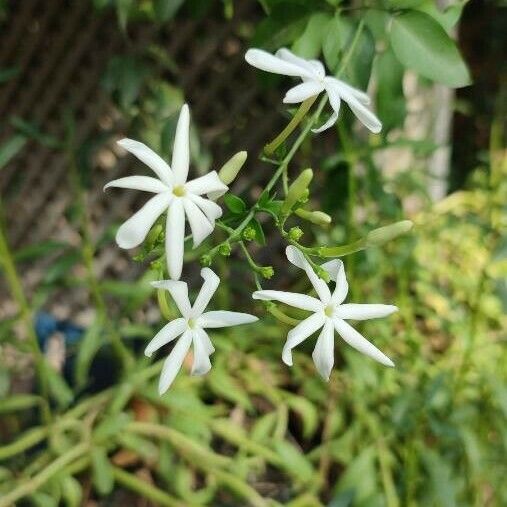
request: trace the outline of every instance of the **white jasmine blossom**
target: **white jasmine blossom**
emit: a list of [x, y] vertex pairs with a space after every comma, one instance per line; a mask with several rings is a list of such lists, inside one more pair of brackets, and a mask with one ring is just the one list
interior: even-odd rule
[[382, 126], [381, 122], [368, 107], [371, 102], [369, 96], [365, 93], [332, 76], [326, 76], [324, 66], [319, 60], [307, 60], [294, 54], [289, 49], [281, 48], [273, 55], [261, 49], [250, 49], [246, 52], [245, 59], [250, 65], [265, 71], [288, 76], [301, 78], [303, 83], [289, 89], [282, 102], [290, 104], [299, 103], [324, 91], [327, 93], [333, 112], [330, 118], [319, 129], [312, 129], [316, 133], [321, 132], [331, 127], [337, 121], [342, 100], [347, 103], [357, 118], [373, 133], [380, 133]]
[[214, 193], [215, 198], [229, 189], [219, 178], [215, 171], [187, 182], [189, 167], [189, 107], [185, 104], [181, 109], [174, 142], [171, 168], [159, 155], [142, 143], [131, 139], [123, 139], [117, 143], [131, 153], [153, 170], [158, 177], [136, 176], [125, 177], [110, 182], [103, 188], [115, 187], [141, 190], [156, 194], [138, 211], [119, 228], [116, 237], [117, 244], [122, 248], [129, 249], [140, 245], [159, 216], [167, 211], [166, 231], [165, 240], [167, 264], [170, 278], [176, 280], [180, 279], [183, 263], [185, 228], [185, 216], [189, 223], [195, 248], [214, 230], [215, 220], [222, 215], [221, 207], [211, 200], [204, 198], [202, 194]]
[[321, 265], [337, 284], [332, 294], [325, 281], [318, 277], [302, 253], [293, 246], [288, 246], [286, 250], [287, 258], [291, 263], [305, 271], [319, 298], [303, 294], [271, 290], [261, 290], [253, 293], [253, 298], [261, 300], [275, 300], [300, 309], [309, 311], [313, 314], [302, 321], [288, 333], [287, 341], [283, 349], [282, 358], [287, 365], [293, 366], [292, 349], [321, 328], [312, 356], [319, 374], [328, 381], [334, 362], [334, 330], [338, 333], [349, 345], [384, 365], [393, 367], [394, 363], [384, 354], [347, 323], [346, 319], [363, 320], [388, 316], [397, 310], [397, 306], [378, 304], [343, 304], [348, 292], [348, 286], [342, 260], [333, 260]]
[[250, 314], [227, 311], [212, 311], [204, 312], [220, 283], [219, 277], [209, 268], [203, 268], [200, 273], [204, 281], [200, 291], [192, 307], [188, 295], [188, 287], [186, 283], [181, 281], [167, 280], [152, 282], [153, 287], [169, 291], [182, 316], [168, 323], [158, 332], [145, 349], [145, 354], [149, 357], [157, 350], [171, 341], [179, 337], [171, 352], [164, 363], [159, 383], [159, 393], [163, 394], [169, 388], [180, 369], [192, 343], [194, 356], [191, 375], [203, 375], [210, 370], [211, 366], [209, 357], [215, 350], [205, 329], [227, 327], [256, 322], [258, 318]]

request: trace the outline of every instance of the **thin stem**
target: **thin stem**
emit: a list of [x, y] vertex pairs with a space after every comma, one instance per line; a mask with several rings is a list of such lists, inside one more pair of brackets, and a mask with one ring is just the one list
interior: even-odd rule
[[297, 111], [289, 123], [279, 135], [272, 141], [266, 145], [264, 149], [264, 153], [269, 156], [273, 154], [278, 147], [282, 144], [301, 122], [317, 98], [317, 95], [309, 98], [302, 102]]
[[[16, 269], [12, 253], [10, 249], [4, 227], [3, 212], [2, 202], [0, 198], [0, 265], [5, 275], [10, 292], [19, 309], [21, 319], [23, 322], [33, 354], [36, 372], [40, 386], [42, 396], [49, 402], [49, 390], [45, 370], [48, 366], [39, 345], [33, 324], [32, 312], [24, 292], [20, 277]], [[42, 407], [42, 413], [46, 423], [50, 422], [51, 418], [49, 403], [45, 403]]]

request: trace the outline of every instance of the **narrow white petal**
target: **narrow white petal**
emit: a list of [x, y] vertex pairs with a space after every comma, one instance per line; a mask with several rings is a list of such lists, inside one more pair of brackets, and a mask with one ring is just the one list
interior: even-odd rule
[[347, 103], [360, 122], [364, 124], [371, 132], [375, 133], [379, 133], [382, 128], [382, 124], [375, 114], [370, 110], [359, 100], [352, 93], [345, 89], [342, 89], [341, 92], [342, 99], [347, 102]]
[[151, 285], [156, 288], [168, 290], [177, 306], [182, 316], [186, 318], [191, 317], [191, 307], [188, 295], [188, 286], [186, 282], [171, 280], [163, 280], [151, 282]]
[[323, 84], [317, 81], [307, 81], [288, 90], [283, 100], [283, 102], [288, 104], [299, 103], [322, 92], [324, 88]]
[[192, 334], [188, 329], [178, 340], [164, 363], [159, 381], [159, 385], [158, 387], [160, 395], [164, 394], [169, 388], [179, 371], [192, 343]]
[[193, 240], [193, 247], [195, 248], [201, 244], [203, 240], [211, 234], [214, 228], [202, 211], [198, 207], [196, 204], [189, 199], [185, 198], [182, 199], [185, 212], [191, 229]]
[[291, 244], [286, 249], [286, 255], [289, 261], [298, 267], [304, 269], [311, 283], [318, 295], [324, 305], [328, 304], [331, 298], [331, 293], [325, 281], [318, 277], [309, 263], [301, 251]]
[[307, 60], [294, 54], [293, 52], [286, 48], [281, 48], [275, 53], [275, 57], [280, 58], [285, 61], [298, 66], [307, 70], [310, 74], [314, 75], [314, 77], [322, 79], [325, 75], [325, 71], [324, 67], [320, 61], [314, 60]]
[[312, 356], [313, 359], [318, 372], [324, 380], [329, 381], [329, 379], [334, 362], [334, 330], [333, 321], [327, 318], [322, 330], [317, 340]]
[[252, 315], [244, 313], [227, 311], [211, 311], [202, 314], [198, 320], [199, 325], [205, 328], [215, 328], [228, 327], [256, 322], [258, 318]]
[[333, 320], [335, 328], [338, 333], [347, 343], [360, 352], [368, 356], [386, 366], [394, 367], [394, 363], [384, 354], [377, 348], [367, 340], [349, 324], [343, 320], [337, 318]]
[[335, 78], [328, 78], [333, 79], [338, 82], [341, 88], [347, 90], [345, 91], [354, 96], [357, 100], [366, 106], [371, 105], [371, 100], [369, 96], [364, 92], [349, 85], [343, 81], [339, 80]]
[[204, 345], [205, 350], [207, 355], [209, 356], [215, 352], [215, 349], [210, 339], [208, 334], [202, 329], [200, 328], [196, 328], [195, 331], [200, 337]]
[[270, 290], [261, 290], [259, 291], [255, 291], [252, 295], [253, 299], [262, 300], [275, 300], [297, 308], [314, 312], [322, 311], [323, 305], [321, 301], [313, 297], [307, 295], [282, 291]]
[[214, 226], [215, 224], [215, 220], [222, 216], [222, 208], [210, 199], [206, 199], [198, 195], [188, 193], [186, 197], [196, 204], [206, 216], [210, 222]]
[[287, 62], [281, 58], [274, 56], [266, 51], [258, 49], [249, 49], [245, 55], [245, 60], [251, 65], [257, 68], [265, 71], [288, 76], [301, 77], [312, 79], [315, 76], [308, 69], [302, 66]]
[[336, 310], [336, 316], [341, 319], [365, 320], [370, 319], [385, 317], [397, 311], [397, 307], [393, 305], [375, 304], [342, 304]]
[[315, 133], [319, 133], [326, 130], [335, 124], [338, 118], [340, 109], [341, 101], [340, 95], [336, 87], [329, 85], [326, 85], [326, 89], [331, 107], [333, 112], [329, 119], [320, 127], [316, 129], [311, 129]]
[[170, 191], [170, 188], [158, 179], [146, 176], [128, 176], [130, 177], [119, 178], [108, 183], [104, 186], [104, 190], [112, 187], [132, 189], [156, 193], [166, 192]]
[[[336, 282], [336, 286], [331, 299], [332, 302], [337, 305], [341, 304], [347, 296], [349, 287], [346, 277], [344, 265], [341, 260], [330, 261], [336, 263], [332, 265], [333, 274]], [[326, 265], [330, 266], [332, 264], [327, 262]]]
[[126, 138], [121, 140], [116, 143], [131, 153], [153, 170], [157, 175], [161, 181], [167, 185], [171, 185], [173, 176], [172, 172], [168, 164], [157, 154], [147, 146], [141, 142]]
[[150, 229], [158, 218], [168, 207], [172, 199], [171, 192], [160, 193], [151, 198], [146, 204], [119, 227], [116, 236], [116, 242], [120, 248], [128, 249], [136, 247], [144, 241]]
[[203, 340], [202, 335], [197, 331], [202, 331], [197, 329], [192, 332], [193, 344], [193, 348], [194, 358], [191, 373], [191, 375], [204, 375], [211, 369], [211, 365], [208, 352], [208, 345], [207, 341]]
[[196, 299], [192, 308], [192, 315], [194, 318], [200, 316], [206, 308], [217, 289], [221, 279], [209, 268], [206, 267], [201, 270], [201, 276], [204, 280], [200, 291]]
[[288, 333], [287, 340], [283, 348], [282, 357], [283, 362], [289, 366], [292, 366], [293, 362], [292, 355], [292, 349], [298, 345], [324, 325], [326, 319], [322, 311], [314, 314], [302, 321]]
[[190, 117], [188, 105], [184, 104], [182, 107], [177, 124], [175, 138], [173, 147], [172, 166], [174, 177], [174, 185], [181, 185], [185, 183], [187, 179], [189, 168], [189, 131]]
[[177, 318], [164, 326], [154, 337], [149, 343], [146, 348], [144, 352], [146, 356], [151, 357], [154, 352], [174, 339], [185, 331], [186, 327], [186, 320], [183, 318]]
[[216, 171], [211, 171], [205, 175], [197, 178], [186, 183], [185, 186], [186, 191], [197, 195], [201, 195], [209, 192], [220, 191], [227, 191], [228, 187], [220, 180], [218, 175]]
[[165, 244], [167, 264], [170, 277], [174, 280], [179, 280], [182, 271], [184, 250], [185, 218], [183, 204], [181, 199], [174, 199], [169, 208], [166, 226], [166, 231]]

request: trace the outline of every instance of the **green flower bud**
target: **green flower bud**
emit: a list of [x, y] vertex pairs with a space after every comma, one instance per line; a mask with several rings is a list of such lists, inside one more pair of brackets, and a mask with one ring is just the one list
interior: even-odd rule
[[242, 237], [247, 241], [251, 241], [255, 239], [256, 237], [256, 231], [253, 227], [249, 226], [243, 230]]
[[366, 241], [368, 245], [381, 245], [406, 233], [411, 230], [413, 226], [413, 222], [409, 220], [404, 220], [382, 227], [381, 227], [369, 232], [366, 237]]
[[268, 279], [272, 278], [272, 277], [274, 274], [274, 270], [272, 266], [265, 266], [260, 269], [260, 273], [263, 278]]
[[226, 162], [219, 171], [218, 175], [220, 179], [224, 184], [228, 185], [234, 181], [237, 175], [244, 164], [247, 158], [247, 151], [242, 151], [237, 153]]
[[329, 215], [321, 211], [310, 211], [299, 208], [295, 211], [296, 215], [305, 220], [309, 221], [314, 224], [322, 226], [329, 225], [332, 219]]
[[286, 198], [282, 206], [282, 214], [287, 215], [289, 214], [295, 204], [303, 198], [308, 190], [308, 187], [313, 177], [313, 170], [308, 168], [301, 172], [299, 176], [293, 181], [288, 190]]
[[293, 241], [299, 241], [299, 240], [303, 235], [304, 234], [301, 228], [296, 226], [297, 227], [293, 227], [289, 230], [288, 235], [289, 239]]
[[157, 224], [151, 229], [146, 239], [145, 245], [146, 245], [148, 250], [150, 250], [156, 242], [163, 231], [163, 227], [161, 224]]
[[210, 255], [206, 254], [205, 254], [201, 256], [200, 261], [200, 262], [203, 267], [207, 267], [211, 266], [212, 262], [212, 259]]
[[220, 245], [218, 250], [221, 255], [226, 257], [230, 255], [231, 253], [231, 247], [229, 243], [224, 243]]

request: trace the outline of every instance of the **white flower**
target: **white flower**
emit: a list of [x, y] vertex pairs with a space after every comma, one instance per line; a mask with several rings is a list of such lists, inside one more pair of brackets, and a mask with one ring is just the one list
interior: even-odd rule
[[116, 187], [142, 190], [156, 194], [138, 211], [119, 228], [116, 237], [117, 244], [122, 248], [129, 249], [140, 245], [159, 216], [167, 210], [165, 245], [168, 269], [170, 278], [176, 280], [180, 278], [183, 264], [185, 225], [185, 215], [190, 225], [194, 248], [198, 246], [214, 229], [216, 219], [222, 215], [222, 209], [214, 202], [201, 196], [212, 192], [215, 198], [229, 189], [219, 178], [215, 171], [187, 182], [189, 167], [189, 108], [185, 103], [181, 110], [177, 126], [172, 155], [172, 168], [157, 154], [141, 142], [129, 139], [123, 139], [117, 143], [131, 153], [153, 170], [158, 178], [143, 176], [133, 176], [121, 178], [110, 182], [103, 188]]
[[211, 367], [209, 357], [215, 350], [205, 329], [227, 327], [255, 322], [258, 318], [249, 314], [227, 311], [211, 311], [203, 313], [219, 285], [220, 281], [219, 277], [209, 268], [203, 268], [200, 273], [204, 281], [200, 291], [192, 307], [188, 295], [188, 287], [185, 282], [170, 280], [152, 282], [153, 287], [169, 291], [182, 316], [168, 323], [158, 332], [145, 349], [145, 354], [149, 357], [157, 350], [179, 336], [178, 340], [164, 363], [159, 383], [159, 393], [163, 394], [170, 386], [180, 369], [192, 343], [194, 357], [191, 375], [202, 375], [208, 372]]
[[268, 72], [301, 78], [303, 82], [289, 90], [283, 99], [283, 103], [299, 103], [324, 91], [327, 93], [333, 113], [326, 123], [317, 129], [312, 130], [317, 133], [324, 131], [336, 123], [339, 113], [341, 100], [345, 101], [359, 120], [373, 133], [379, 133], [382, 127], [381, 123], [368, 107], [371, 101], [367, 94], [334, 77], [325, 75], [325, 68], [319, 60], [307, 60], [297, 56], [287, 49], [282, 48], [273, 55], [263, 50], [257, 49], [250, 49], [246, 52], [245, 59], [252, 66]]
[[318, 330], [322, 329], [319, 336], [312, 356], [319, 374], [328, 381], [334, 362], [334, 330], [351, 346], [386, 366], [394, 366], [393, 362], [345, 321], [346, 319], [363, 320], [387, 316], [398, 310], [394, 305], [372, 304], [342, 304], [347, 295], [348, 287], [342, 260], [333, 260], [321, 265], [336, 283], [335, 289], [332, 294], [326, 282], [318, 277], [301, 252], [293, 246], [288, 246], [286, 252], [289, 261], [306, 272], [318, 296], [317, 298], [302, 294], [271, 290], [261, 290], [253, 293], [253, 298], [261, 300], [275, 300], [300, 309], [314, 312], [310, 316], [301, 322], [289, 332], [286, 343], [283, 349], [282, 358], [287, 365], [292, 366], [292, 349]]

